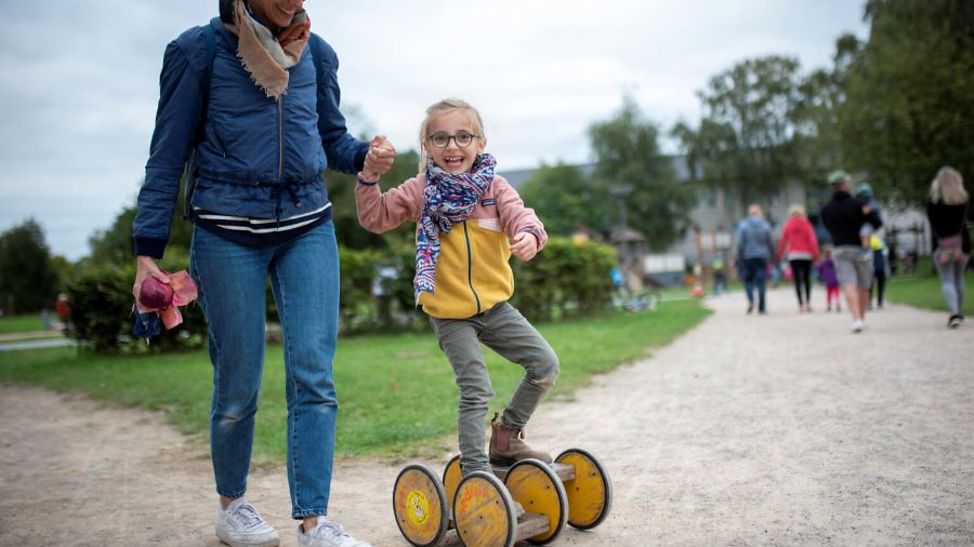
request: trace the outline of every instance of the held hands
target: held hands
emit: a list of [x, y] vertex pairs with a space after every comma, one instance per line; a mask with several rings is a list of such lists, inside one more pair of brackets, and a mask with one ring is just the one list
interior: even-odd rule
[[148, 256], [137, 256], [137, 267], [136, 276], [132, 291], [133, 297], [137, 303], [142, 284], [145, 279], [149, 277], [153, 277], [166, 284], [170, 284], [169, 276], [160, 270], [153, 258]]
[[363, 167], [360, 174], [361, 178], [370, 181], [376, 181], [391, 168], [394, 162], [396, 152], [394, 147], [383, 134], [378, 134], [369, 142], [369, 150], [366, 155]]
[[530, 261], [538, 252], [539, 243], [537, 237], [528, 232], [519, 232], [513, 239], [510, 250], [515, 257], [524, 261]]

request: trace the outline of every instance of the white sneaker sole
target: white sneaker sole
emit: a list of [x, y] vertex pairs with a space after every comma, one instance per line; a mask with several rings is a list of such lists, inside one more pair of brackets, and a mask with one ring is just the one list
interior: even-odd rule
[[235, 541], [227, 537], [218, 530], [217, 529], [216, 534], [220, 542], [231, 547], [278, 547], [280, 542], [279, 536], [274, 538], [262, 541], [253, 542]]

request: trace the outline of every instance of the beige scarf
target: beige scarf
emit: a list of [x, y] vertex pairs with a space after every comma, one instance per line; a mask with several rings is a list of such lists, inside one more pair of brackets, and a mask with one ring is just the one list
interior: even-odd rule
[[244, 4], [244, 0], [234, 0], [235, 24], [225, 24], [226, 28], [239, 37], [237, 55], [254, 82], [271, 98], [278, 98], [286, 92], [289, 80], [289, 73], [287, 69], [298, 63], [310, 37], [310, 20], [304, 10], [295, 15], [290, 26], [284, 29], [276, 39], [271, 31], [253, 17]]

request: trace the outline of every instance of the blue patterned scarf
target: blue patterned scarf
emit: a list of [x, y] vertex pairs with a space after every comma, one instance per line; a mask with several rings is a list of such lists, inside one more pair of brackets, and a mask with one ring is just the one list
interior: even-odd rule
[[448, 233], [453, 225], [467, 220], [482, 195], [489, 189], [494, 176], [496, 161], [491, 154], [483, 153], [476, 159], [469, 173], [452, 174], [438, 167], [431, 159], [427, 159], [423, 207], [418, 224], [416, 260], [416, 273], [414, 279], [414, 288], [417, 301], [421, 292], [434, 293], [435, 283], [435, 269], [440, 253], [440, 233]]

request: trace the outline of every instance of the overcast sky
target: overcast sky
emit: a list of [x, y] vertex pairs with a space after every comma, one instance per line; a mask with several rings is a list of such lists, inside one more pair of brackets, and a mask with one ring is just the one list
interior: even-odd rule
[[[591, 159], [586, 129], [594, 122], [606, 119], [621, 107], [623, 94], [632, 95], [645, 114], [665, 129], [681, 118], [696, 124], [700, 111], [697, 93], [712, 76], [747, 58], [777, 53], [798, 57], [804, 72], [830, 65], [835, 39], [846, 31], [865, 37], [861, 0], [606, 0], [578, 3], [548, 0], [495, 0], [491, 2], [372, 0], [368, 2], [308, 0], [313, 31], [323, 36], [339, 53], [343, 106], [354, 134], [384, 132], [400, 150], [414, 148], [418, 126], [426, 106], [445, 96], [459, 96], [476, 105], [484, 117], [489, 150], [497, 156], [501, 171], [557, 162], [583, 163]], [[105, 230], [124, 207], [133, 204], [143, 175], [158, 94], [158, 76], [165, 44], [187, 27], [205, 22], [216, 13], [217, 0], [48, 0], [41, 2], [4, 2], [0, 12], [8, 23], [0, 38], [0, 101], [3, 111], [0, 139], [0, 232], [33, 216], [41, 223], [52, 251], [74, 260], [89, 252], [87, 240], [97, 230]], [[664, 151], [674, 152], [672, 143], [664, 143]]]

